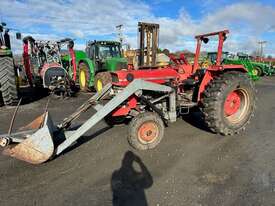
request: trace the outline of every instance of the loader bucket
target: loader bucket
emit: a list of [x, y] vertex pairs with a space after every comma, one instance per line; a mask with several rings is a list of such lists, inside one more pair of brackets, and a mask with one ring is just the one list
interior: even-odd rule
[[17, 144], [12, 144], [4, 149], [3, 154], [8, 155], [21, 160], [34, 164], [39, 164], [44, 162], [48, 160], [52, 157], [54, 152], [53, 133], [56, 129], [53, 124], [48, 112], [46, 112], [37, 118], [29, 124], [22, 129], [37, 129], [33, 134], [29, 135], [21, 142]]

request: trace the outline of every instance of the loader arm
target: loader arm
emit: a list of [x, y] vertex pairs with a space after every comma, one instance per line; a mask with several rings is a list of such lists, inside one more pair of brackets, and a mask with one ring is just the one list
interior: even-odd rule
[[[173, 91], [174, 90], [170, 87], [142, 80], [143, 79], [136, 79], [128, 85], [123, 91], [119, 93], [114, 97], [106, 104], [104, 106], [100, 105], [97, 105], [97, 107], [98, 111], [91, 117], [80, 127], [76, 130], [72, 132], [70, 130], [70, 136], [66, 137], [67, 138], [57, 147], [56, 154], [57, 156], [83, 135], [90, 129], [110, 113], [136, 92], [140, 90], [149, 90], [159, 92], [165, 92], [169, 93]], [[66, 132], [65, 131], [65, 136], [66, 136]]]

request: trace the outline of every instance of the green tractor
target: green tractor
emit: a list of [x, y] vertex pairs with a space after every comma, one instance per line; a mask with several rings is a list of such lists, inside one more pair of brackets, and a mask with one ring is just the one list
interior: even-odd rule
[[227, 57], [225, 60], [225, 63], [230, 64], [243, 64], [249, 71], [249, 75], [255, 80], [259, 79], [260, 76], [265, 76], [263, 75], [269, 76], [274, 74], [275, 72], [273, 68], [269, 65], [265, 63], [259, 62], [254, 61], [250, 59], [250, 58], [247, 54], [239, 53], [237, 54], [237, 58], [231, 58]]
[[[18, 77], [17, 79], [18, 70], [15, 66], [13, 56], [11, 49], [11, 44], [10, 40], [9, 29], [7, 28], [5, 23], [1, 23], [0, 26], [0, 104], [1, 106], [6, 105], [13, 105], [17, 103], [18, 101]], [[16, 33], [16, 38], [18, 39], [22, 38], [20, 33]]]
[[[222, 58], [222, 62], [223, 64], [242, 65], [247, 69], [249, 77], [255, 81], [260, 79], [258, 78], [263, 75], [265, 70], [265, 65], [261, 63], [251, 61], [248, 56], [249, 55], [244, 55], [240, 53], [236, 54], [238, 55], [233, 57], [234, 56], [229, 55], [229, 52], [223, 52]], [[207, 54], [206, 61], [205, 59], [204, 64], [213, 64], [216, 58], [217, 52], [208, 52]]]
[[110, 77], [109, 71], [115, 71], [121, 69], [127, 69], [127, 59], [123, 58], [121, 50], [121, 43], [114, 41], [89, 41], [85, 50], [86, 51], [75, 51], [75, 57], [69, 56], [71, 55], [66, 55], [62, 57], [63, 62], [70, 62], [73, 57], [76, 61], [76, 68], [69, 67], [69, 73], [74, 81], [79, 84], [81, 91], [88, 91], [94, 87], [98, 92], [104, 87], [106, 83], [110, 82], [111, 75]]

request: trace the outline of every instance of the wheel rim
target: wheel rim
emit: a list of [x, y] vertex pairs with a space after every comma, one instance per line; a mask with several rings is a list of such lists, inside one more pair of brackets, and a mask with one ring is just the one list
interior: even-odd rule
[[101, 91], [103, 87], [103, 83], [102, 80], [98, 79], [97, 82], [97, 90], [100, 91]]
[[149, 121], [151, 122], [146, 122], [141, 125], [138, 130], [138, 137], [141, 142], [147, 144], [145, 143], [150, 143], [154, 141], [158, 136], [159, 135], [159, 131], [158, 127], [155, 122]]
[[260, 76], [260, 73], [259, 69], [255, 68], [252, 70], [252, 74], [255, 76]]
[[246, 90], [242, 89], [236, 89], [232, 91], [227, 95], [227, 96], [224, 103], [224, 114], [227, 120], [231, 122], [232, 123], [238, 123], [242, 121], [246, 116], [247, 113], [249, 109], [249, 103], [250, 101], [249, 96]]
[[252, 73], [254, 76], [258, 76], [258, 72], [259, 73], [257, 69], [253, 69], [252, 72]]
[[80, 86], [81, 88], [85, 88], [86, 86], [86, 74], [84, 70], [81, 70], [80, 73]]

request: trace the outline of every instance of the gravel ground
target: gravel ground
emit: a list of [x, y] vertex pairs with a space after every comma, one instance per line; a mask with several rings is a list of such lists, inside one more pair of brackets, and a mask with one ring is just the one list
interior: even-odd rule
[[[258, 95], [257, 111], [255, 117], [244, 133], [231, 137], [224, 137], [210, 133], [203, 127], [199, 117], [195, 114], [189, 116], [170, 125], [166, 130], [164, 139], [156, 149], [148, 151], [136, 151], [129, 146], [126, 138], [127, 126], [121, 125], [110, 128], [103, 121], [90, 131], [62, 155], [44, 164], [36, 166], [25, 163], [6, 156], [0, 155], [0, 205], [46, 205], [90, 205], [140, 205], [172, 205], [201, 206], [205, 205], [214, 206], [275, 205], [275, 82], [275, 77], [263, 79], [257, 83]], [[71, 98], [67, 100], [58, 99], [50, 101], [49, 110], [54, 121], [58, 122], [72, 111], [92, 94], [82, 93], [76, 98]], [[35, 94], [39, 98], [32, 99], [30, 104], [27, 100], [20, 110], [14, 127], [18, 127], [26, 124], [43, 111], [47, 101], [47, 96]], [[8, 124], [14, 108], [4, 107], [0, 109], [0, 133], [6, 133], [8, 129]], [[83, 123], [94, 111], [88, 111], [76, 123], [76, 125]]]

